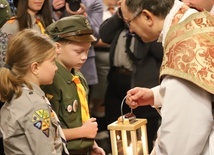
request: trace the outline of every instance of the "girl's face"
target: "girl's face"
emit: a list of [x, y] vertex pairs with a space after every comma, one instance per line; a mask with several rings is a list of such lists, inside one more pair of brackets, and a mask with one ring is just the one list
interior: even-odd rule
[[70, 71], [71, 71], [72, 68], [79, 69], [80, 69], [85, 62], [88, 56], [88, 51], [91, 45], [91, 43], [89, 42], [80, 42], [82, 43], [76, 42], [68, 42], [70, 43], [58, 44], [58, 54], [57, 59], [59, 62], [60, 63]]
[[38, 11], [40, 11], [45, 1], [46, 0], [28, 0], [28, 11], [31, 15], [35, 15]]
[[[39, 84], [41, 85], [45, 85], [52, 84], [53, 80], [53, 79], [55, 75], [56, 70], [58, 69], [55, 63], [56, 56], [54, 56], [50, 58], [38, 65], [38, 76]], [[53, 52], [55, 52], [54, 50]]]

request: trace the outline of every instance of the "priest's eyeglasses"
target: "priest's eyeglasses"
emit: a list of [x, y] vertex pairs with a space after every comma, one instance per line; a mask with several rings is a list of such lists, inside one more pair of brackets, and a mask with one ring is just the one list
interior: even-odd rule
[[119, 18], [123, 19], [123, 20], [128, 28], [129, 27], [130, 27], [131, 22], [135, 19], [142, 13], [142, 9], [137, 9], [140, 10], [136, 12], [133, 17], [129, 20], [128, 21], [124, 19], [121, 9], [122, 8], [118, 8], [117, 15], [118, 13]]
[[127, 21], [125, 21], [127, 26], [130, 27], [131, 22], [137, 18], [137, 17], [141, 15], [142, 11], [140, 8], [139, 12], [138, 10], [131, 19]]

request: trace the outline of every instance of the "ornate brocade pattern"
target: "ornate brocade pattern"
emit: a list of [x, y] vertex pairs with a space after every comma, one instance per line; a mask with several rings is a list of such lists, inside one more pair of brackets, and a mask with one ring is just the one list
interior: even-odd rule
[[171, 29], [168, 33], [166, 37], [166, 43], [164, 47], [165, 49], [164, 57], [163, 62], [161, 67], [160, 76], [169, 75], [175, 76], [184, 79], [188, 80], [194, 83], [200, 87], [213, 94], [214, 94], [214, 18], [207, 12], [201, 12], [199, 13], [195, 13], [188, 17], [185, 21], [171, 27]]

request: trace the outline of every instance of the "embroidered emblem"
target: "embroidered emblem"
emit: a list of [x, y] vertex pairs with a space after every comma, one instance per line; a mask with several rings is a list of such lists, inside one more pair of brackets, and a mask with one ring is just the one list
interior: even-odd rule
[[72, 112], [73, 109], [71, 105], [68, 105], [67, 108], [67, 110], [69, 113]]
[[0, 49], [0, 61], [1, 59], [0, 65], [2, 65], [3, 66], [5, 62], [6, 51], [7, 49], [8, 41], [11, 35], [12, 34], [3, 33], [1, 30], [0, 33], [0, 40], [1, 44]]
[[40, 119], [38, 115], [36, 114], [34, 114], [32, 118], [32, 122], [36, 122], [34, 121], [38, 122]]
[[78, 101], [76, 100], [74, 100], [73, 105], [73, 111], [76, 112], [77, 112], [78, 106]]
[[34, 125], [36, 128], [41, 129], [42, 123], [43, 122], [39, 121], [34, 124]]
[[50, 124], [50, 119], [48, 118], [49, 119], [44, 119], [42, 122], [42, 130], [47, 130], [45, 129], [49, 128]]
[[43, 129], [43, 133], [48, 137], [49, 137], [49, 128], [44, 130]]
[[48, 110], [41, 109], [36, 111], [35, 112], [32, 117], [32, 122], [35, 124], [33, 124], [36, 128], [40, 130], [48, 137], [49, 137], [49, 128], [51, 123], [50, 119], [50, 115]]
[[90, 27], [89, 21], [86, 19], [85, 18], [85, 23], [87, 27]]

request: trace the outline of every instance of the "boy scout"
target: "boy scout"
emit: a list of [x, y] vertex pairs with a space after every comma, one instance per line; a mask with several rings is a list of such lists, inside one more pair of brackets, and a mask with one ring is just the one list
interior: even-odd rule
[[84, 16], [78, 15], [73, 16], [65, 17], [53, 23], [47, 27], [46, 32], [52, 39], [56, 41], [56, 48], [57, 54], [56, 63], [58, 70], [55, 75], [53, 84], [48, 86], [44, 86], [43, 89], [50, 101], [60, 120], [63, 131], [67, 140], [67, 147], [71, 155], [75, 155], [82, 154], [80, 155], [88, 154], [95, 155], [95, 154], [104, 155], [105, 154], [103, 149], [97, 146], [96, 142], [93, 140], [96, 135], [98, 129], [96, 119], [94, 118], [90, 118], [89, 113], [87, 100], [88, 88], [87, 84], [85, 79], [79, 70], [86, 60], [87, 59], [88, 51], [90, 47], [92, 42], [96, 41], [96, 38], [92, 35], [93, 31], [90, 26], [88, 20]]

